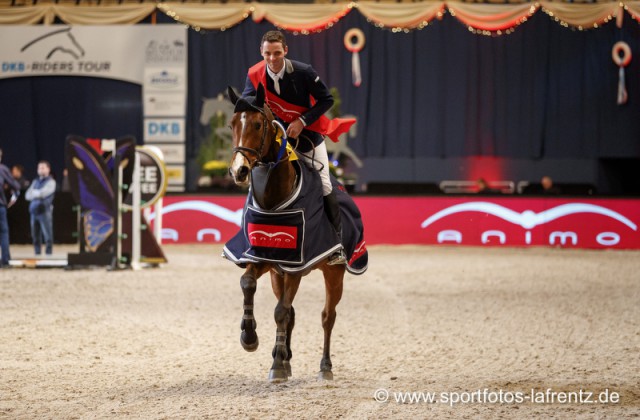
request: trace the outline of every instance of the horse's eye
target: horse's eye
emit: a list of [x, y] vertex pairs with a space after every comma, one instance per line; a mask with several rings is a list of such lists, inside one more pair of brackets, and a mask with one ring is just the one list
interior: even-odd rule
[[256, 130], [260, 130], [261, 126], [261, 123], [260, 122], [256, 122], [255, 124], [254, 122], [254, 126]]

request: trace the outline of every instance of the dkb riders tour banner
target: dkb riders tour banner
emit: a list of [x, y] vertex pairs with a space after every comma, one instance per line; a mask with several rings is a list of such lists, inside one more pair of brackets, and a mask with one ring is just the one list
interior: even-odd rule
[[145, 68], [149, 65], [165, 66], [165, 70], [173, 72], [182, 72], [186, 66], [187, 52], [186, 29], [178, 25], [127, 25], [93, 26], [0, 26], [0, 64], [0, 78], [39, 76], [81, 76], [117, 79], [142, 85], [145, 74]]
[[143, 89], [144, 133], [144, 144], [165, 148], [174, 156], [170, 170], [169, 183], [173, 190], [184, 190], [184, 155], [187, 84], [187, 28], [180, 25], [167, 24], [165, 25], [54, 26], [0, 26], [0, 79], [20, 77], [51, 76], [97, 77], [120, 80], [141, 85]]

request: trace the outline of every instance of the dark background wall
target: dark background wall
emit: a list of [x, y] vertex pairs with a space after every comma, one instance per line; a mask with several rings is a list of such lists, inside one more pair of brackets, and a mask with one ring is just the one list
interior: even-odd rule
[[[482, 175], [490, 180], [537, 180], [546, 173], [560, 182], [596, 183], [601, 193], [640, 193], [638, 166], [640, 159], [640, 26], [627, 15], [621, 30], [612, 22], [597, 30], [580, 31], [564, 28], [540, 12], [509, 35], [491, 37], [472, 34], [462, 23], [447, 15], [424, 29], [401, 34], [373, 27], [358, 12], [352, 12], [328, 30], [308, 36], [288, 34], [291, 58], [312, 63], [327, 85], [338, 88], [342, 97], [342, 112], [358, 116], [358, 136], [348, 144], [365, 162], [364, 168], [357, 170], [360, 184], [371, 182], [438, 182], [444, 179], [473, 179]], [[38, 77], [0, 80], [0, 145], [4, 150], [4, 164], [23, 163], [29, 178], [33, 177], [38, 159], [50, 159], [57, 177], [62, 173], [64, 139], [69, 132], [94, 137], [142, 136], [141, 86], [110, 80], [70, 77]], [[189, 32], [189, 93], [187, 123], [188, 188], [194, 190], [197, 174], [195, 155], [207, 129], [198, 122], [203, 97], [215, 97], [229, 85], [242, 89], [247, 68], [259, 60], [259, 39], [272, 25], [248, 20], [226, 31], [205, 33]], [[620, 39], [628, 42], [635, 57], [625, 70], [629, 100], [624, 106], [616, 105], [618, 68], [611, 59], [611, 46]], [[351, 84], [351, 54], [343, 46], [343, 34], [351, 27], [361, 28], [366, 36], [366, 48], [360, 53], [363, 83], [357, 88]], [[159, 22], [169, 22], [168, 18], [159, 15]]]

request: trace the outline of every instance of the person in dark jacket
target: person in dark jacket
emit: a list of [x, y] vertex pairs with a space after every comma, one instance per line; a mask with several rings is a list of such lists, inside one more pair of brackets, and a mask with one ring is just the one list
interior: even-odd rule
[[29, 180], [24, 177], [24, 166], [19, 164], [16, 164], [11, 167], [11, 171], [12, 175], [20, 185], [21, 186], [21, 190], [23, 191], [27, 190], [30, 184]]
[[53, 202], [56, 189], [56, 182], [51, 175], [51, 168], [49, 162], [44, 160], [39, 162], [37, 170], [38, 176], [31, 184], [25, 195], [26, 200], [30, 201], [29, 210], [31, 218], [31, 231], [34, 247], [35, 255], [41, 254], [41, 245], [43, 238], [45, 243], [45, 251], [47, 255], [52, 254], [53, 240]]
[[549, 176], [543, 176], [541, 179], [540, 183], [541, 187], [541, 192], [542, 194], [551, 195], [557, 195], [561, 194], [561, 191], [559, 187], [555, 185], [551, 177]]
[[[9, 242], [9, 229], [7, 217], [7, 208], [12, 205], [20, 194], [20, 185], [13, 177], [8, 167], [4, 164], [0, 163], [0, 185], [3, 191], [6, 184], [7, 188], [11, 193], [8, 201], [4, 193], [0, 193], [0, 249], [2, 254], [0, 261], [0, 268], [4, 268], [9, 266], [10, 255]], [[0, 162], [2, 158], [2, 149], [0, 149]]]

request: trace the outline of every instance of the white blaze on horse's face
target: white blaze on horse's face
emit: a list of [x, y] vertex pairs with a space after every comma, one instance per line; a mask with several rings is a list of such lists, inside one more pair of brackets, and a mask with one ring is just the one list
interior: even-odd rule
[[[249, 181], [249, 171], [250, 163], [242, 153], [236, 152], [233, 157], [230, 168], [231, 175], [232, 175], [236, 184], [241, 186], [248, 185]], [[240, 116], [240, 129], [238, 134], [236, 131], [237, 141], [236, 147], [243, 147], [243, 139], [245, 135], [246, 121], [246, 112], [242, 112]]]

